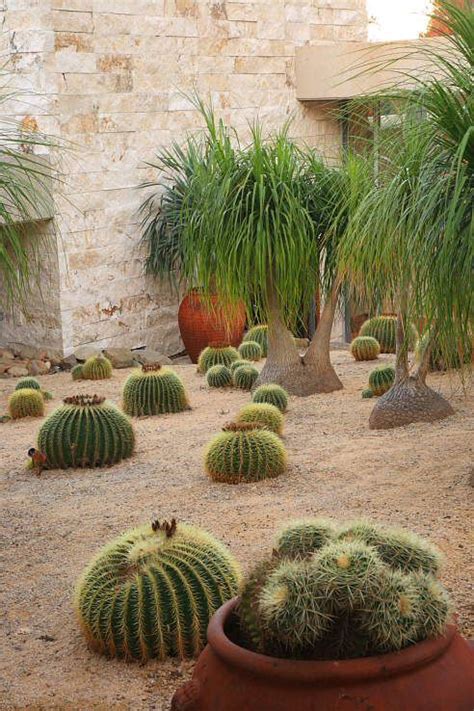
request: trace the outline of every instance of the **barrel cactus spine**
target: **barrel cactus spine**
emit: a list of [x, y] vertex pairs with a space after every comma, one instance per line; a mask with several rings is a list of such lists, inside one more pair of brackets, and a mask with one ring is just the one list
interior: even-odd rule
[[350, 348], [352, 354], [356, 361], [368, 361], [377, 359], [380, 352], [380, 346], [378, 342], [375, 338], [368, 336], [359, 336], [352, 341]]
[[[366, 320], [360, 330], [359, 336], [369, 336], [375, 338], [379, 344], [381, 353], [396, 353], [396, 341], [397, 317], [392, 315], [382, 315]], [[409, 345], [410, 349], [414, 348], [417, 338], [417, 331], [413, 324], [410, 324], [410, 331], [408, 335]]]
[[266, 403], [275, 405], [281, 412], [285, 412], [287, 410], [288, 402], [288, 393], [280, 386], [276, 384], [265, 384], [258, 387], [254, 392], [251, 400], [256, 403]]
[[285, 471], [287, 463], [286, 451], [280, 439], [273, 432], [267, 431], [261, 423], [230, 423], [223, 428], [223, 432], [216, 436], [210, 443], [205, 454], [205, 467], [208, 474], [215, 481], [233, 484], [253, 482], [268, 478], [276, 477]]
[[[400, 650], [419, 641], [442, 634], [453, 610], [447, 593], [436, 578], [437, 568], [425, 551], [434, 551], [430, 544], [407, 532], [389, 530], [361, 521], [341, 527], [323, 519], [310, 519], [292, 523], [289, 528], [281, 532], [271, 557], [256, 566], [244, 583], [238, 611], [243, 636], [255, 651], [274, 656], [307, 659], [344, 659], [367, 656]], [[349, 537], [350, 530], [376, 532], [380, 547], [374, 546], [358, 537]], [[399, 545], [395, 559], [383, 553], [385, 544], [392, 546], [395, 534]], [[420, 549], [424, 554], [413, 557]]]
[[128, 417], [103, 398], [96, 395], [79, 395], [65, 398], [62, 405], [46, 419], [38, 433], [37, 449], [46, 456], [45, 469], [64, 469], [72, 467], [101, 467], [113, 464], [130, 457], [133, 453], [135, 441], [133, 429]]
[[262, 325], [257, 325], [249, 329], [249, 330], [244, 337], [243, 342], [252, 341], [256, 342], [260, 345], [262, 352], [262, 356], [266, 358], [268, 351], [268, 326], [264, 324], [260, 324]]
[[206, 375], [206, 380], [209, 387], [214, 388], [223, 388], [228, 387], [232, 385], [232, 375], [230, 369], [224, 365], [215, 365], [208, 369]]
[[15, 390], [25, 389], [30, 389], [41, 390], [41, 386], [38, 380], [35, 377], [30, 376], [24, 377], [19, 379], [16, 385]]
[[242, 366], [245, 365], [252, 365], [251, 361], [239, 358], [238, 360], [232, 362], [229, 368], [232, 374], [233, 376], [233, 374], [237, 368]]
[[237, 417], [237, 422], [252, 423], [262, 423], [268, 429], [281, 437], [283, 432], [284, 418], [279, 409], [274, 405], [266, 403], [252, 403], [242, 408]]
[[244, 340], [241, 344], [238, 349], [239, 354], [241, 358], [251, 361], [259, 361], [262, 357], [262, 348], [258, 342], [249, 340]]
[[78, 364], [72, 367], [71, 371], [72, 379], [75, 380], [79, 380], [83, 378], [83, 366], [82, 364]]
[[199, 357], [197, 369], [199, 373], [204, 374], [208, 371], [210, 367], [217, 365], [224, 365], [229, 369], [233, 361], [239, 360], [239, 355], [238, 351], [227, 343], [221, 342], [211, 342], [201, 353]]
[[197, 656], [205, 645], [207, 626], [212, 615], [222, 604], [237, 594], [240, 580], [240, 568], [226, 547], [202, 529], [177, 522], [173, 519], [169, 523], [156, 521], [125, 533], [104, 547], [86, 568], [76, 585], [74, 604], [80, 625], [91, 648], [98, 652], [109, 656], [144, 662], [151, 658], [162, 660], [170, 656], [182, 658]]
[[132, 373], [125, 382], [123, 390], [122, 399], [124, 412], [133, 417], [171, 413], [177, 413], [189, 409], [189, 403], [185, 388], [180, 378], [172, 369], [162, 366], [158, 363], [150, 363], [143, 366]]
[[85, 361], [82, 370], [82, 379], [95, 380], [108, 379], [112, 377], [113, 368], [110, 360], [100, 353], [96, 356], [93, 356]]
[[251, 365], [244, 365], [234, 370], [233, 376], [233, 381], [235, 386], [240, 389], [250, 391], [254, 385], [258, 377], [259, 373], [257, 369]]
[[372, 371], [369, 376], [369, 386], [374, 395], [379, 396], [388, 391], [394, 383], [395, 379], [395, 370], [393, 366], [387, 365], [383, 366], [379, 366]]
[[22, 388], [13, 392], [10, 396], [8, 402], [8, 406], [9, 414], [12, 419], [19, 419], [27, 417], [42, 417], [44, 414], [44, 399], [41, 391], [31, 388]]

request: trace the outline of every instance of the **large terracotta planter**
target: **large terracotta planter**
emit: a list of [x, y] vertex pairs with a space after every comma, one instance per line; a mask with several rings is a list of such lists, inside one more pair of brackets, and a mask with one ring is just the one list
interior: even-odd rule
[[183, 342], [188, 353], [193, 363], [197, 363], [199, 354], [210, 342], [217, 341], [229, 343], [230, 345], [237, 346], [241, 343], [246, 320], [246, 312], [243, 303], [239, 306], [230, 319], [223, 308], [219, 306], [218, 296], [211, 296], [211, 306], [209, 310], [198, 289], [190, 291], [184, 298], [180, 305], [178, 313], [178, 322]]
[[396, 653], [345, 661], [294, 661], [268, 657], [251, 652], [233, 643], [225, 633], [232, 623], [232, 614], [238, 599], [236, 598], [221, 607], [211, 620], [208, 630], [208, 644], [196, 664], [193, 679], [176, 692], [172, 702], [172, 711], [442, 711], [471, 711], [474, 707], [474, 650], [458, 633], [453, 625], [449, 627], [445, 636], [423, 642]]

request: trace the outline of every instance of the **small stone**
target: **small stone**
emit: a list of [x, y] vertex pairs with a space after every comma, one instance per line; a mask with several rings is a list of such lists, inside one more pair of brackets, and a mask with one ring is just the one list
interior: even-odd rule
[[41, 361], [33, 360], [29, 363], [28, 368], [29, 374], [34, 376], [47, 374], [51, 368], [51, 362], [47, 360]]
[[26, 344], [20, 343], [12, 342], [8, 344], [15, 357], [25, 360], [42, 360], [46, 358], [46, 351], [42, 348]]
[[76, 365], [77, 365], [77, 359], [75, 355], [73, 354], [69, 354], [71, 355], [66, 356], [61, 360], [60, 365], [64, 370], [69, 370]]
[[0, 362], [8, 362], [14, 359], [14, 354], [10, 349], [4, 348], [0, 348]]
[[29, 374], [28, 369], [27, 367], [20, 365], [13, 365], [7, 371], [10, 376], [15, 377], [24, 377], [28, 375]]
[[126, 368], [133, 367], [136, 363], [134, 355], [130, 349], [122, 348], [110, 348], [104, 350], [104, 354], [112, 363], [113, 367], [118, 369], [122, 368]]
[[79, 347], [74, 351], [74, 355], [78, 361], [83, 362], [89, 358], [97, 355], [102, 351], [98, 347], [91, 345], [84, 345]]
[[169, 357], [155, 350], [147, 348], [143, 350], [132, 351], [132, 354], [135, 360], [142, 364], [157, 363], [164, 365], [171, 365], [172, 361]]

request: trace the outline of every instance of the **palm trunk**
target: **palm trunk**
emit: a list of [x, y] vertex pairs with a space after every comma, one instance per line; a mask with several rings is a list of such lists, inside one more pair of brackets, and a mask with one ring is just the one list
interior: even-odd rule
[[454, 414], [454, 410], [446, 399], [426, 385], [426, 378], [429, 368], [429, 361], [432, 344], [432, 338], [423, 353], [421, 362], [414, 374], [410, 374], [408, 362], [408, 340], [405, 336], [406, 314], [399, 313], [397, 325], [396, 364], [396, 373], [394, 385], [377, 402], [370, 416], [369, 425], [371, 429], [388, 429], [406, 425], [416, 422], [430, 422], [445, 418]]
[[304, 357], [300, 356], [296, 348], [293, 337], [284, 324], [281, 317], [276, 296], [273, 290], [269, 290], [268, 357], [255, 386], [265, 383], [278, 383], [293, 395], [306, 396], [317, 393], [331, 392], [343, 387], [330, 362], [330, 336], [337, 303], [338, 289], [335, 287], [324, 307], [319, 323], [312, 341]]

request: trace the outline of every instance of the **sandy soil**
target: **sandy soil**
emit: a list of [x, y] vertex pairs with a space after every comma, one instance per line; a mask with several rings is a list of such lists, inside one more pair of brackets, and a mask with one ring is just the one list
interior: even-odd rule
[[[472, 489], [468, 482], [474, 458], [474, 396], [464, 397], [459, 386], [445, 374], [431, 377], [431, 384], [449, 395], [457, 413], [443, 422], [411, 426], [393, 431], [370, 431], [367, 424], [373, 401], [359, 397], [373, 363], [355, 363], [347, 352], [336, 351], [333, 360], [346, 388], [341, 392], [302, 399], [291, 398], [284, 437], [291, 467], [283, 477], [253, 485], [229, 486], [210, 482], [202, 470], [202, 449], [212, 436], [250, 397], [239, 391], [209, 391], [193, 365], [176, 366], [188, 387], [193, 411], [136, 421], [137, 452], [133, 459], [109, 469], [44, 472], [39, 479], [24, 468], [27, 449], [34, 444], [39, 420], [10, 422], [0, 426], [1, 527], [2, 657], [0, 664], [0, 709], [167, 709], [174, 689], [188, 677], [193, 662], [149, 662], [145, 667], [107, 660], [88, 651], [78, 630], [70, 604], [73, 583], [88, 560], [104, 543], [127, 528], [155, 518], [175, 516], [204, 527], [227, 543], [246, 568], [270, 549], [275, 528], [291, 517], [314, 514], [342, 517], [370, 516], [377, 520], [404, 525], [428, 537], [444, 551], [446, 560], [442, 578], [454, 597], [463, 633], [473, 636], [472, 577]], [[39, 379], [56, 396], [47, 408], [50, 413], [66, 394], [91, 391], [91, 383], [72, 383], [70, 375], [63, 373]], [[121, 386], [130, 371], [121, 370], [109, 381], [99, 382], [92, 389], [119, 403]], [[0, 380], [0, 414], [15, 381]]]

